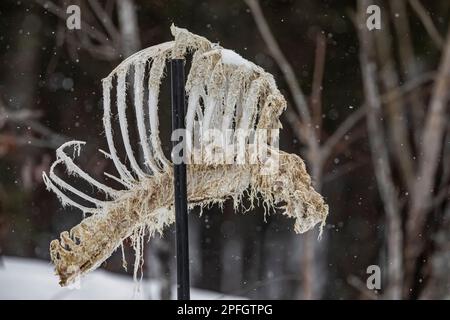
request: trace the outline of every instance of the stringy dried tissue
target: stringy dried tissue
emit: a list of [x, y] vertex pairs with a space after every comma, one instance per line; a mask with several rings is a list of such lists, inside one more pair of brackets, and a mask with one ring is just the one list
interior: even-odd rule
[[[120, 191], [94, 179], [74, 162], [85, 142], [73, 140], [62, 145], [56, 152], [57, 158], [47, 173], [43, 172], [43, 179], [48, 189], [53, 191], [63, 204], [79, 208], [84, 214], [84, 219], [69, 231], [62, 232], [59, 240], [53, 240], [50, 245], [51, 258], [62, 286], [70, 284], [79, 277], [97, 268], [120, 246], [126, 238], [130, 237], [135, 251], [134, 272], [135, 279], [141, 272], [144, 234], [163, 233], [163, 229], [174, 222], [172, 164], [163, 153], [159, 133], [158, 100], [166, 62], [172, 58], [182, 58], [192, 55], [192, 63], [187, 77], [186, 92], [188, 97], [186, 119], [187, 132], [193, 132], [195, 121], [200, 122], [202, 129], [217, 128], [224, 130], [247, 129], [281, 129], [280, 115], [286, 107], [286, 101], [277, 88], [273, 76], [231, 50], [226, 49], [186, 30], [171, 26], [174, 40], [147, 48], [129, 57], [114, 69], [103, 81], [103, 124], [109, 151], [99, 150], [114, 163], [118, 175], [103, 173], [123, 186]], [[278, 157], [279, 165], [276, 171], [262, 174], [263, 164], [226, 164], [204, 163], [187, 165], [188, 199], [190, 208], [222, 203], [227, 199], [233, 198], [235, 209], [239, 208], [244, 195], [248, 196], [252, 207], [255, 202], [262, 199], [266, 213], [279, 212], [294, 219], [294, 230], [298, 233], [306, 232], [318, 223], [323, 227], [329, 209], [321, 196], [314, 190], [302, 159], [296, 155], [278, 150], [269, 143], [269, 153]], [[106, 197], [102, 200], [91, 196], [73, 186], [55, 173], [55, 167], [64, 166], [68, 175], [83, 180]], [[133, 95], [133, 106], [139, 141], [132, 144], [141, 147], [139, 158], [134, 153], [128, 131], [126, 93]], [[115, 119], [110, 109], [115, 102], [122, 141], [114, 141], [112, 126]], [[120, 158], [115, 146], [123, 142], [127, 161]]]

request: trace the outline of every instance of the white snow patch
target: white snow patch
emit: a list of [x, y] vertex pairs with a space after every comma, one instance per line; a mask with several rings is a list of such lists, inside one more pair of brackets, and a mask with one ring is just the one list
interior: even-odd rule
[[245, 66], [249, 68], [252, 68], [252, 64], [247, 60], [234, 51], [229, 49], [221, 49], [222, 63], [224, 64], [240, 66]]
[[[81, 284], [72, 289], [59, 287], [58, 278], [54, 275], [53, 266], [50, 262], [35, 259], [12, 257], [0, 257], [0, 300], [9, 300], [22, 299], [29, 300], [33, 299], [44, 300], [65, 300], [126, 299], [158, 299], [160, 286], [159, 281], [155, 280], [143, 281], [140, 293], [134, 295], [135, 285], [131, 276], [120, 275], [111, 273], [100, 269], [96, 270], [81, 280]], [[244, 298], [233, 296], [227, 296], [217, 292], [195, 289], [191, 289], [191, 299], [209, 299], [213, 300], [222, 299], [242, 299]], [[172, 297], [176, 299], [176, 286], [172, 286]]]

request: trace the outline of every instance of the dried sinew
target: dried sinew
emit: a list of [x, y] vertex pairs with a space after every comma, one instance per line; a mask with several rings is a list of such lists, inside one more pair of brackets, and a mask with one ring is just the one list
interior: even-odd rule
[[[74, 157], [79, 155], [83, 141], [71, 141], [64, 144], [57, 150], [57, 159], [43, 178], [47, 188], [56, 193], [62, 204], [76, 207], [85, 214], [84, 220], [69, 231], [62, 232], [59, 240], [52, 240], [50, 247], [51, 257], [62, 285], [70, 284], [78, 277], [96, 268], [118, 248], [126, 238], [131, 237], [136, 254], [134, 269], [135, 278], [142, 263], [143, 235], [162, 233], [165, 227], [174, 222], [172, 163], [164, 156], [159, 133], [158, 100], [166, 62], [172, 58], [183, 58], [192, 54], [192, 63], [187, 77], [186, 92], [188, 97], [186, 118], [187, 138], [193, 140], [196, 123], [202, 130], [219, 129], [224, 132], [253, 129], [273, 130], [281, 128], [280, 115], [286, 107], [286, 101], [277, 88], [272, 75], [232, 51], [224, 48], [186, 30], [172, 26], [174, 40], [145, 49], [133, 55], [124, 61], [103, 80], [103, 103], [104, 109], [103, 124], [109, 151], [100, 150], [107, 158], [111, 159], [117, 171], [117, 176], [104, 172], [107, 177], [120, 183], [122, 189], [118, 190], [96, 180], [75, 164]], [[328, 207], [321, 196], [314, 190], [302, 159], [296, 155], [279, 151], [270, 139], [266, 145], [269, 158], [277, 160], [278, 165], [272, 167], [262, 160], [230, 164], [213, 162], [202, 156], [203, 162], [188, 161], [188, 199], [190, 207], [220, 204], [231, 198], [238, 209], [244, 195], [248, 196], [253, 204], [258, 199], [263, 201], [265, 213], [278, 212], [294, 219], [294, 230], [298, 233], [304, 233], [320, 222], [322, 229], [328, 212]], [[68, 174], [88, 182], [95, 190], [95, 194], [104, 193], [106, 198], [101, 200], [78, 189], [54, 173], [57, 165], [64, 166]], [[122, 141], [114, 141], [113, 128], [112, 106], [115, 102]], [[135, 116], [139, 141], [130, 141], [129, 128], [127, 118], [131, 113]], [[134, 113], [127, 112], [127, 94], [132, 95]], [[119, 155], [116, 147], [118, 143], [123, 144], [126, 158]], [[139, 145], [141, 158], [134, 154], [132, 145]], [[250, 152], [250, 143], [243, 148], [246, 154]], [[188, 156], [196, 157], [196, 150]]]

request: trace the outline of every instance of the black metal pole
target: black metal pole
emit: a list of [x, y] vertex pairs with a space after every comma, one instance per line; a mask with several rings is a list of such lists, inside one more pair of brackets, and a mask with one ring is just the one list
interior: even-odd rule
[[[178, 289], [177, 296], [178, 300], [190, 300], [189, 261], [188, 224], [187, 192], [186, 165], [183, 160], [181, 164], [174, 164], [174, 192], [175, 202], [176, 234], [177, 280]], [[171, 85], [172, 107], [172, 130], [181, 129], [185, 129], [185, 84], [184, 59], [172, 59], [171, 64]], [[173, 147], [180, 142], [173, 141]], [[186, 141], [183, 138], [183, 143]]]

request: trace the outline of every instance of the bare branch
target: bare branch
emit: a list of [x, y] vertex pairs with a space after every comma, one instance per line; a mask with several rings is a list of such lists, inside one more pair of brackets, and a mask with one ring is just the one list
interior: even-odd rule
[[444, 44], [444, 40], [436, 28], [431, 18], [426, 12], [427, 10], [424, 8], [419, 0], [409, 0], [409, 3], [418, 17], [421, 21], [424, 26], [430, 37], [433, 41], [436, 46], [440, 49], [442, 48]]
[[412, 159], [412, 153], [409, 141], [409, 135], [407, 127], [407, 117], [404, 111], [404, 101], [403, 97], [397, 89], [400, 81], [397, 71], [396, 63], [393, 57], [392, 46], [392, 40], [391, 33], [387, 16], [383, 16], [384, 18], [383, 29], [375, 33], [376, 45], [379, 67], [380, 65], [380, 77], [385, 91], [390, 91], [394, 98], [387, 101], [386, 111], [388, 127], [389, 139], [395, 159], [400, 169], [401, 175], [407, 187], [410, 188], [413, 182], [414, 170], [414, 165]]
[[[80, 40], [79, 43], [74, 44], [77, 46], [81, 45], [90, 53], [106, 60], [114, 60], [119, 57], [118, 53], [119, 51], [116, 44], [112, 41], [109, 38], [106, 34], [92, 27], [83, 20], [81, 22], [81, 32], [74, 32]], [[67, 17], [64, 9], [49, 0], [34, 0], [40, 5], [46, 10], [47, 10], [64, 21], [65, 21]], [[67, 40], [72, 42], [77, 38], [67, 37]], [[100, 43], [95, 45], [93, 42]]]
[[[406, 7], [406, 0], [398, 0], [390, 2], [391, 15], [396, 34], [396, 39], [398, 42], [399, 61], [402, 71], [402, 76], [406, 81], [410, 81], [420, 76], [415, 57], [412, 41], [412, 37]], [[422, 126], [423, 125], [422, 120], [424, 118], [425, 106], [420, 89], [411, 92], [408, 96], [408, 100], [412, 107], [411, 108], [412, 120], [414, 129], [414, 142], [418, 142]]]
[[357, 290], [363, 295], [367, 298], [373, 300], [377, 300], [378, 296], [367, 288], [366, 284], [357, 277], [353, 275], [350, 275], [347, 279], [347, 283]]
[[304, 124], [300, 121], [299, 116], [291, 109], [289, 108], [288, 107], [283, 115], [287, 121], [294, 132], [295, 136], [304, 144], [308, 144], [308, 136], [306, 132]]
[[108, 14], [103, 8], [98, 1], [99, 0], [89, 0], [89, 3], [92, 9], [105, 28], [112, 40], [116, 43], [120, 42], [120, 37], [119, 32], [112, 22], [112, 20]]
[[40, 115], [39, 111], [22, 110], [14, 111], [15, 112], [8, 111], [2, 100], [0, 100], [0, 128], [8, 122], [10, 122], [28, 127], [33, 131], [41, 135], [44, 139], [38, 139], [31, 137], [16, 137], [16, 143], [23, 145], [33, 145], [39, 147], [57, 148], [63, 143], [68, 140], [68, 138], [53, 131], [36, 120]]
[[322, 124], [322, 93], [323, 87], [322, 85], [325, 65], [326, 49], [326, 39], [323, 33], [319, 32], [316, 37], [316, 47], [315, 58], [314, 71], [311, 96], [310, 103], [313, 114], [314, 123], [317, 134], [320, 140], [320, 135]]
[[351, 172], [356, 169], [361, 167], [367, 164], [370, 161], [353, 161], [355, 162], [351, 162], [341, 165], [331, 172], [326, 174], [323, 179], [324, 184], [325, 183], [329, 183]]
[[122, 53], [127, 57], [140, 49], [141, 45], [140, 43], [139, 32], [136, 10], [134, 8], [134, 0], [117, 0], [119, 22], [122, 44], [121, 42]]
[[[19, 136], [15, 135], [14, 136], [10, 135], [6, 135], [0, 134], [0, 146], [2, 145], [3, 141], [10, 141], [14, 143], [14, 145], [19, 146], [25, 147], [29, 146], [39, 148], [44, 148], [55, 149], [59, 147], [59, 145], [55, 145], [55, 143], [49, 140], [45, 139], [41, 139], [30, 136], [22, 135]], [[2, 154], [1, 150], [0, 154]]]
[[266, 44], [270, 53], [280, 68], [285, 78], [294, 99], [298, 111], [301, 115], [303, 120], [307, 125], [311, 125], [311, 117], [305, 96], [300, 87], [299, 82], [291, 65], [287, 60], [284, 54], [280, 48], [266, 20], [259, 4], [258, 0], [244, 0], [250, 9], [258, 29]]
[[367, 117], [367, 124], [374, 169], [380, 195], [383, 202], [387, 217], [388, 227], [387, 235], [388, 239], [388, 268], [389, 290], [390, 297], [394, 299], [401, 299], [402, 289], [402, 247], [403, 237], [397, 192], [393, 183], [391, 170], [388, 153], [385, 143], [386, 140], [380, 119], [382, 119], [381, 113], [382, 103], [379, 93], [377, 83], [377, 68], [375, 58], [373, 54], [375, 53], [372, 35], [365, 26], [364, 19], [366, 8], [371, 4], [366, 0], [358, 0], [359, 11], [358, 31], [360, 46], [360, 62], [362, 71], [364, 90], [367, 103], [369, 110]]
[[[362, 105], [342, 122], [338, 128], [325, 142], [322, 146], [322, 153], [324, 160], [331, 156], [333, 150], [338, 143], [366, 114], [368, 110], [367, 105]], [[435, 77], [435, 72], [427, 72], [407, 82], [401, 86], [394, 88], [380, 96], [382, 104], [387, 103], [392, 100], [398, 99], [402, 95], [406, 95], [418, 87], [431, 80]], [[396, 94], [393, 94], [394, 90]]]
[[343, 121], [335, 132], [327, 139], [322, 147], [322, 154], [325, 160], [331, 155], [333, 149], [337, 144], [356, 124], [365, 116], [367, 111], [367, 106], [363, 105], [351, 114]]
[[[65, 11], [50, 0], [35, 0], [38, 4], [42, 6], [42, 7], [58, 17], [64, 20], [66, 20], [67, 17]], [[95, 29], [90, 27], [86, 22], [82, 21], [81, 22], [81, 28], [85, 30], [89, 30], [88, 35], [97, 41], [103, 44], [109, 44], [109, 41], [107, 36], [101, 32]]]
[[412, 193], [412, 202], [407, 224], [408, 237], [407, 258], [411, 264], [416, 259], [419, 253], [421, 245], [421, 240], [420, 235], [423, 229], [426, 219], [427, 209], [431, 200], [435, 183], [435, 177], [438, 166], [440, 162], [439, 159], [442, 148], [442, 141], [444, 137], [448, 119], [446, 115], [447, 104], [449, 96], [450, 76], [450, 29], [449, 27], [444, 51], [442, 56], [429, 107], [429, 113], [425, 121], [422, 143], [420, 151], [420, 157], [418, 173]]

